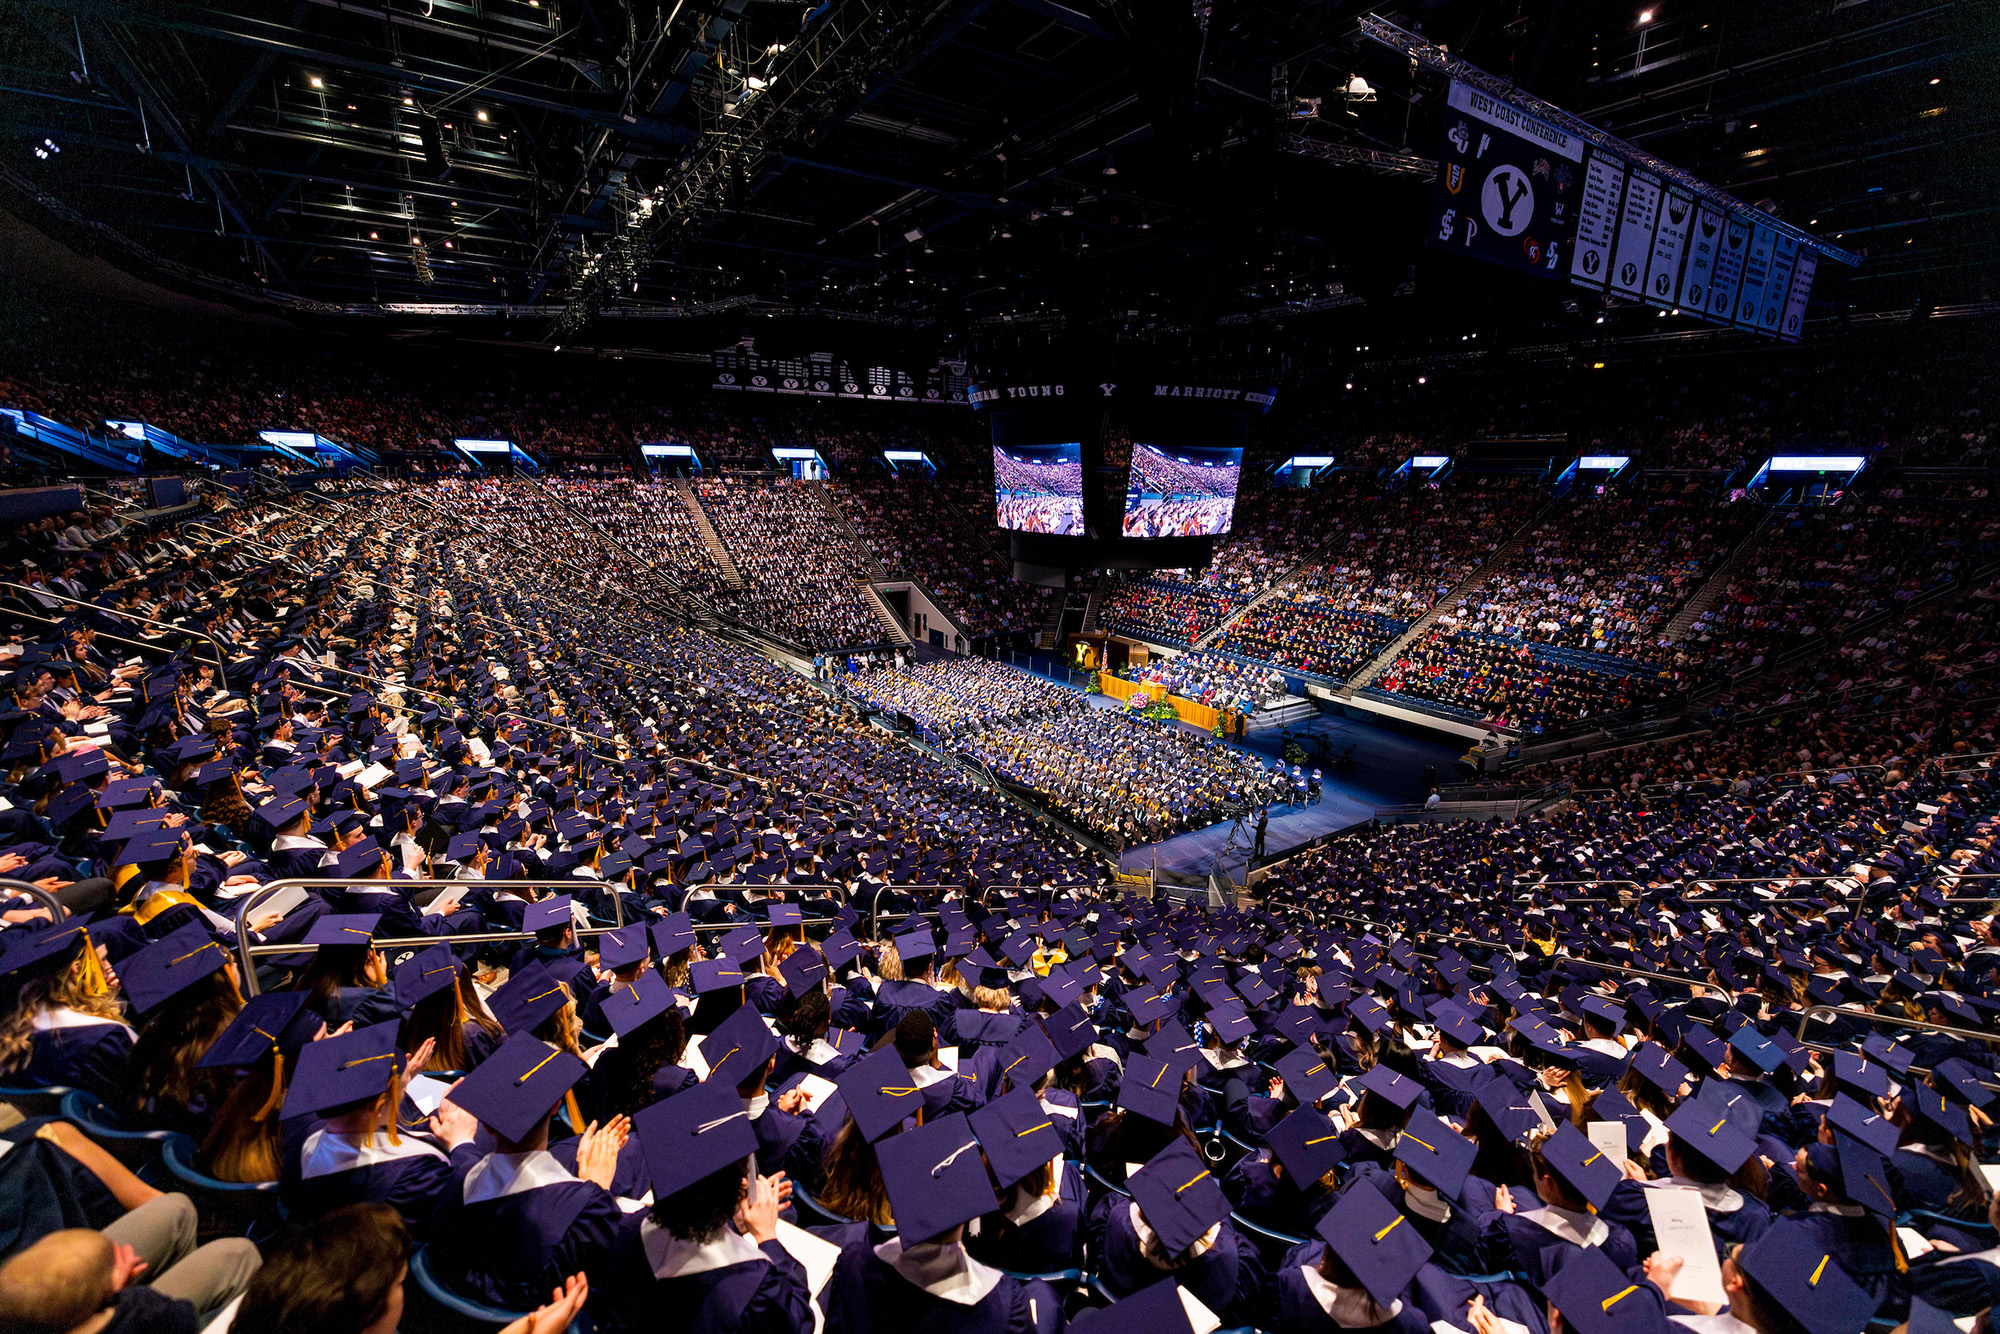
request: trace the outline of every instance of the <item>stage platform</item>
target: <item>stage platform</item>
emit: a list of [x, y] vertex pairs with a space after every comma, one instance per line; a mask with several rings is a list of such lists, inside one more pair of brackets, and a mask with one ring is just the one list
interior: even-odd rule
[[[1309, 755], [1303, 768], [1322, 770], [1322, 798], [1308, 807], [1272, 806], [1266, 840], [1266, 855], [1275, 855], [1313, 839], [1369, 820], [1378, 807], [1419, 802], [1429, 793], [1424, 782], [1425, 767], [1434, 768], [1439, 781], [1451, 780], [1459, 749], [1342, 717], [1322, 716], [1305, 725], [1250, 734], [1243, 748], [1267, 761], [1281, 757], [1287, 738], [1296, 739]], [[1204, 877], [1219, 868], [1238, 884], [1243, 883], [1255, 822], [1248, 821], [1237, 848], [1227, 848], [1233, 823], [1224, 822], [1125, 850], [1120, 868], [1130, 873], [1152, 869], [1181, 878]], [[1351, 771], [1340, 772], [1322, 755], [1336, 757], [1351, 745], [1355, 762]], [[1091, 702], [1105, 708], [1119, 708], [1118, 702], [1094, 695]]]

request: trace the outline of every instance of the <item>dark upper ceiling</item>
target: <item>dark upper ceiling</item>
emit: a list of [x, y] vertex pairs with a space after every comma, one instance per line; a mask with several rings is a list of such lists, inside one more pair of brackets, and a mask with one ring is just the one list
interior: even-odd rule
[[[6, 71], [0, 82], [0, 172], [18, 212], [70, 240], [187, 286], [216, 280], [351, 311], [387, 303], [486, 303], [574, 309], [583, 322], [514, 315], [509, 337], [700, 349], [764, 312], [801, 311], [916, 330], [949, 346], [995, 349], [1047, 340], [1050, 330], [1177, 349], [1283, 347], [1295, 358], [1388, 329], [1582, 321], [1571, 290], [1424, 251], [1428, 178], [1282, 151], [1299, 134], [1337, 155], [1430, 156], [1442, 85], [1356, 35], [1354, 19], [1376, 7], [1462, 56], [1765, 208], [1869, 256], [1859, 273], [1821, 282], [1816, 313], [1994, 296], [1996, 35], [1987, 0], [1664, 0], [1656, 6], [1576, 0], [1442, 0], [1395, 9], [1337, 0], [673, 0], [19, 0], [0, 19]], [[394, 315], [404, 329], [491, 326], [433, 311]], [[1319, 99], [1313, 119], [1280, 117], [1277, 99]]]

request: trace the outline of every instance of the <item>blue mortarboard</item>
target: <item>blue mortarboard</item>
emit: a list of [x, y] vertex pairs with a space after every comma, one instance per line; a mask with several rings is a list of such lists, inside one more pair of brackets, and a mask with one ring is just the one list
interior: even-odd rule
[[1394, 1145], [1393, 1156], [1448, 1199], [1457, 1200], [1477, 1153], [1476, 1145], [1431, 1113], [1418, 1109], [1412, 1111], [1410, 1118]]
[[1888, 1097], [1892, 1081], [1890, 1068], [1878, 1060], [1848, 1052], [1835, 1052], [1831, 1059], [1831, 1070], [1835, 1084], [1872, 1098]]
[[886, 1047], [856, 1061], [837, 1081], [839, 1091], [863, 1136], [871, 1141], [886, 1135], [905, 1119], [917, 1114], [924, 1107], [924, 1100], [893, 1047]]
[[382, 918], [379, 914], [365, 913], [361, 914], [332, 914], [319, 917], [311, 924], [303, 943], [319, 946], [368, 946]]
[[694, 961], [690, 967], [690, 985], [699, 996], [744, 985], [745, 975], [742, 969], [731, 961], [710, 959]]
[[525, 1032], [516, 1032], [453, 1089], [448, 1098], [504, 1140], [518, 1141], [526, 1138], [589, 1069], [581, 1059]]
[[696, 935], [691, 920], [686, 913], [675, 913], [649, 925], [656, 951], [663, 960], [695, 945]]
[[53, 827], [59, 828], [69, 820], [84, 811], [96, 809], [96, 793], [85, 784], [73, 784], [52, 796], [45, 807], [44, 815]]
[[837, 969], [844, 966], [861, 952], [861, 946], [845, 927], [831, 933], [821, 945], [821, 951], [830, 967]]
[[665, 1012], [674, 1002], [672, 990], [656, 970], [647, 969], [640, 972], [631, 982], [614, 984], [600, 1006], [614, 1033], [622, 1038], [643, 1024]]
[[1055, 1012], [1044, 1020], [1044, 1029], [1057, 1054], [1059, 1061], [1065, 1061], [1086, 1053], [1098, 1037], [1097, 1028], [1079, 1004], [1071, 1004]]
[[1738, 1029], [1729, 1040], [1729, 1046], [1767, 1075], [1784, 1063], [1785, 1054], [1782, 1048], [1772, 1039], [1763, 1035], [1747, 1023]]
[[302, 1049], [280, 1115], [282, 1120], [309, 1113], [323, 1113], [361, 1103], [384, 1094], [401, 1071], [405, 1058], [397, 1048], [398, 1024], [383, 1023], [310, 1042]]
[[996, 1182], [1004, 1190], [1050, 1160], [1062, 1156], [1065, 1147], [1062, 1134], [1034, 1094], [1024, 1087], [1017, 1087], [1008, 1093], [995, 1098], [969, 1115], [970, 1126], [982, 1146]]
[[955, 1112], [876, 1144], [876, 1157], [898, 1229], [906, 1244], [933, 1239], [996, 1208], [998, 1202], [980, 1155], [978, 1142], [965, 1115]]
[[511, 975], [506, 983], [494, 991], [488, 999], [489, 1008], [497, 1021], [511, 1034], [527, 1033], [553, 1016], [573, 998], [567, 988], [541, 962], [531, 960]]
[[1726, 1173], [1733, 1173], [1755, 1150], [1755, 1137], [1735, 1125], [1725, 1109], [1697, 1098], [1687, 1101], [1664, 1123], [1683, 1143]]
[[382, 870], [385, 853], [372, 836], [362, 839], [339, 854], [333, 868], [333, 874], [340, 878], [362, 878], [376, 876]]
[[1900, 1129], [1880, 1113], [1843, 1093], [1836, 1094], [1824, 1117], [1827, 1124], [1836, 1130], [1861, 1140], [1885, 1155], [1894, 1153], [1900, 1140]]
[[1399, 1109], [1407, 1109], [1423, 1094], [1422, 1086], [1414, 1079], [1397, 1073], [1386, 1065], [1378, 1063], [1352, 1082], [1354, 1086], [1384, 1099]]
[[1423, 1264], [1431, 1258], [1434, 1250], [1413, 1225], [1366, 1179], [1356, 1179], [1342, 1193], [1336, 1204], [1318, 1223], [1317, 1232], [1380, 1306], [1386, 1307], [1397, 1301]]
[[1339, 1141], [1339, 1132], [1326, 1115], [1310, 1107], [1303, 1107], [1293, 1111], [1266, 1133], [1265, 1141], [1273, 1151], [1287, 1174], [1301, 1190], [1305, 1190], [1344, 1160], [1346, 1154]]
[[1201, 1155], [1185, 1137], [1175, 1136], [1137, 1172], [1125, 1181], [1133, 1199], [1169, 1255], [1180, 1256], [1230, 1213], [1229, 1201]]
[[1126, 1295], [1109, 1306], [1082, 1310], [1067, 1325], [1072, 1334], [1193, 1334], [1193, 1328], [1178, 1280], [1170, 1276], [1139, 1291]]
[[929, 926], [920, 927], [894, 937], [894, 946], [899, 957], [906, 961], [917, 961], [931, 957], [935, 951], [935, 943]]
[[1975, 1143], [1967, 1111], [1962, 1105], [1945, 1098], [1929, 1085], [1913, 1082], [1905, 1091], [1905, 1097], [1917, 1119], [1949, 1134], [1955, 1142], [1969, 1146]]
[[228, 950], [210, 936], [206, 925], [196, 920], [125, 958], [119, 968], [119, 979], [127, 999], [138, 1014], [148, 1012], [232, 962]]
[[746, 1004], [740, 1007], [700, 1041], [700, 1051], [709, 1068], [708, 1079], [720, 1079], [732, 1085], [740, 1084], [751, 1077], [778, 1051], [780, 1044], [754, 1006]]
[[647, 1166], [654, 1199], [661, 1200], [716, 1173], [735, 1167], [740, 1170], [744, 1159], [757, 1150], [756, 1132], [733, 1086], [705, 1081], [634, 1113], [633, 1122]]
[[613, 970], [621, 970], [651, 959], [650, 936], [645, 926], [636, 924], [601, 933], [596, 939], [600, 966]]
[[1677, 1095], [1690, 1076], [1688, 1068], [1657, 1044], [1646, 1042], [1635, 1048], [1631, 1056], [1630, 1068], [1650, 1084], [1671, 1097]]
[[252, 1066], [274, 1047], [292, 1054], [309, 1042], [323, 1021], [317, 1012], [306, 1009], [307, 992], [289, 990], [257, 994], [247, 999], [243, 1007], [196, 1064], [203, 1068]]
[[1974, 1066], [1963, 1058], [1954, 1056], [1938, 1062], [1932, 1071], [1932, 1082], [1942, 1092], [1958, 1101], [1983, 1110], [1994, 1098], [1994, 1092], [1985, 1087], [1981, 1077], [1993, 1073]]
[[1595, 1209], [1601, 1209], [1623, 1176], [1617, 1164], [1568, 1121], [1562, 1121], [1542, 1145], [1541, 1152], [1552, 1170]]
[[1850, 1334], [1865, 1327], [1882, 1301], [1862, 1288], [1839, 1266], [1820, 1242], [1818, 1232], [1798, 1220], [1780, 1219], [1736, 1254], [1735, 1264], [1773, 1306], [1787, 1315], [1808, 1334]]
[[1290, 1092], [1304, 1105], [1313, 1105], [1332, 1091], [1338, 1083], [1338, 1077], [1329, 1063], [1309, 1046], [1300, 1046], [1276, 1061], [1274, 1068]]
[[524, 905], [523, 930], [534, 932], [570, 926], [573, 920], [571, 911], [572, 899], [571, 895], [559, 895]]
[[1863, 1053], [1883, 1062], [1900, 1075], [1907, 1074], [1914, 1060], [1913, 1052], [1879, 1034], [1871, 1034], [1864, 1038], [1861, 1045]]
[[395, 998], [399, 1006], [407, 1008], [442, 990], [455, 986], [461, 964], [449, 945], [441, 944], [424, 949], [399, 963], [393, 973]]
[[114, 863], [114, 867], [154, 865], [171, 861], [186, 835], [182, 828], [163, 828], [142, 832], [127, 840], [122, 851]]
[[[0, 976], [15, 974], [40, 964], [42, 972], [52, 972], [68, 964], [88, 939], [85, 922], [72, 920], [63, 924], [32, 931], [0, 951]], [[16, 937], [10, 931], [8, 938]]]
[[999, 1074], [1015, 1088], [1031, 1088], [1058, 1063], [1056, 1050], [1039, 1025], [1031, 1022], [1025, 1024], [1001, 1053]]
[[1674, 1328], [1667, 1320], [1660, 1290], [1646, 1282], [1635, 1283], [1597, 1248], [1563, 1247], [1564, 1261], [1542, 1285], [1550, 1302], [1561, 1314], [1564, 1328], [1583, 1334], [1666, 1334]]
[[1124, 1072], [1118, 1079], [1118, 1105], [1163, 1126], [1171, 1126], [1180, 1112], [1180, 1084], [1183, 1072], [1163, 1061], [1134, 1052], [1126, 1061]]
[[1455, 1009], [1434, 1014], [1437, 1029], [1452, 1041], [1463, 1047], [1470, 1047], [1484, 1041], [1487, 1035], [1486, 1029], [1462, 1012]]

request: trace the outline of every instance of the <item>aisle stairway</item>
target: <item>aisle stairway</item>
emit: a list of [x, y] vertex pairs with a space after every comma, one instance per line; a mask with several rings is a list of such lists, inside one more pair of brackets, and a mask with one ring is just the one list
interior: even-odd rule
[[725, 586], [734, 589], [743, 589], [746, 584], [700, 502], [689, 478], [677, 475], [672, 481], [690, 517], [721, 572]]
[[823, 480], [811, 480], [803, 484], [816, 495], [834, 527], [846, 535], [847, 540], [857, 560], [872, 581], [887, 581], [889, 575], [874, 550], [860, 535], [845, 515], [831, 487]]
[[1671, 619], [1663, 632], [1662, 638], [1678, 643], [1701, 616], [1715, 604], [1727, 588], [1736, 571], [1750, 555], [1764, 529], [1771, 520], [1777, 509], [1767, 509], [1726, 560], [1720, 564], [1708, 579]]
[[1404, 633], [1388, 645], [1371, 661], [1350, 677], [1344, 691], [1349, 694], [1369, 684], [1391, 666], [1406, 647], [1422, 638], [1444, 614], [1455, 611], [1460, 602], [1478, 591], [1496, 571], [1522, 549], [1527, 538], [1543, 520], [1552, 506], [1545, 504], [1516, 531], [1514, 535], [1467, 577], [1438, 600], [1428, 612], [1414, 621]]

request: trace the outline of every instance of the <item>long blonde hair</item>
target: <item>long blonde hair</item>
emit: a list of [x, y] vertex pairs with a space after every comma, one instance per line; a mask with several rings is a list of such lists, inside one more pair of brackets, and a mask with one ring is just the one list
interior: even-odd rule
[[[27, 1066], [32, 1056], [34, 1019], [45, 1010], [67, 1009], [115, 1022], [124, 1022], [119, 998], [113, 993], [94, 993], [89, 974], [80, 957], [52, 974], [31, 979], [19, 987], [15, 1006], [0, 1024], [0, 1073], [13, 1073]], [[92, 948], [86, 937], [84, 949]]]

